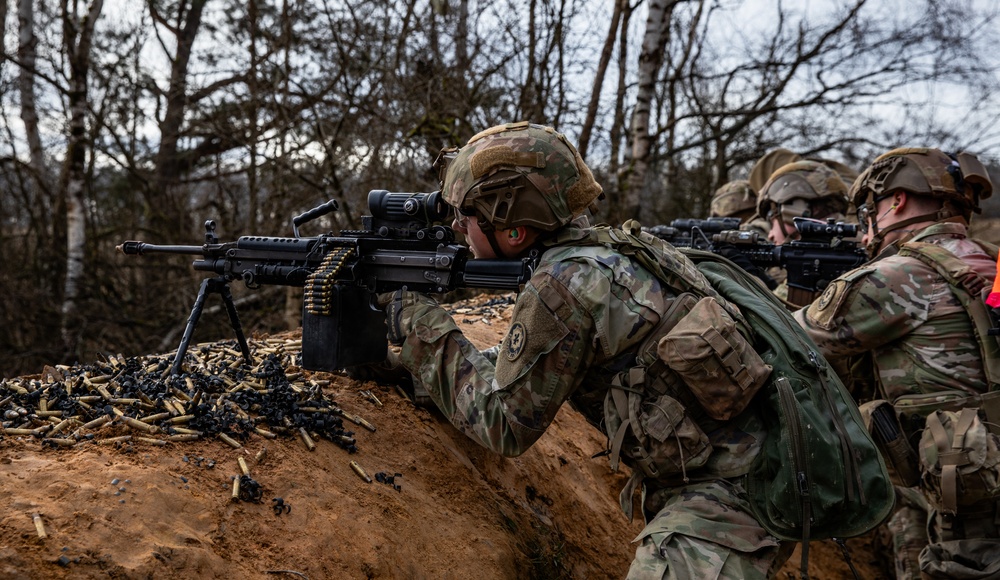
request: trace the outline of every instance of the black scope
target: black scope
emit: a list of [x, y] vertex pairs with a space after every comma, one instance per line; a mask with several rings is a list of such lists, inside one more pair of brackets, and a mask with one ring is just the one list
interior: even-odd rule
[[796, 228], [800, 234], [803, 240], [813, 240], [817, 239], [826, 240], [831, 240], [835, 238], [852, 238], [857, 235], [858, 227], [857, 225], [844, 222], [837, 222], [832, 218], [825, 220], [826, 221], [794, 216], [793, 221]]
[[450, 217], [450, 207], [444, 201], [439, 191], [430, 193], [412, 193], [392, 192], [385, 190], [370, 190], [368, 197], [368, 204], [371, 215], [378, 220], [400, 223], [418, 221], [428, 224], [444, 221]]
[[687, 218], [675, 219], [671, 221], [670, 226], [682, 230], [689, 231], [695, 228], [699, 229], [706, 233], [719, 233], [725, 231], [739, 229], [741, 219], [734, 217], [713, 217], [706, 219], [691, 219]]

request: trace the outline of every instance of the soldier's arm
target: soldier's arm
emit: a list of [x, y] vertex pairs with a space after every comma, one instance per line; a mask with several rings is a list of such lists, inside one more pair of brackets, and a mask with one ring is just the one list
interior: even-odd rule
[[851, 271], [834, 281], [815, 302], [793, 313], [794, 317], [816, 343], [826, 358], [833, 361], [870, 351], [890, 343], [907, 334], [925, 321], [929, 306], [922, 297], [921, 280], [895, 262], [887, 260]]
[[456, 427], [487, 448], [507, 456], [520, 455], [538, 439], [554, 418], [560, 406], [579, 385], [593, 357], [594, 324], [588, 313], [563, 286], [547, 274], [532, 280], [519, 295], [508, 333], [496, 353], [495, 363], [472, 345], [444, 310], [440, 309], [420, 318], [402, 346], [401, 359], [416, 381], [423, 385], [435, 403]]

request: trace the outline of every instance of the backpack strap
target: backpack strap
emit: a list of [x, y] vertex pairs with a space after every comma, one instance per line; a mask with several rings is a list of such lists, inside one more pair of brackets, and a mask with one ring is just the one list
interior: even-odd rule
[[[990, 336], [989, 331], [992, 327], [992, 318], [983, 298], [983, 291], [989, 289], [989, 281], [973, 269], [961, 259], [939, 245], [922, 242], [908, 242], [899, 250], [899, 255], [916, 258], [936, 270], [949, 284], [973, 323], [973, 331], [981, 352], [981, 358], [990, 391], [1000, 390], [1000, 340], [995, 336]], [[997, 247], [977, 241], [992, 259], [997, 259]]]

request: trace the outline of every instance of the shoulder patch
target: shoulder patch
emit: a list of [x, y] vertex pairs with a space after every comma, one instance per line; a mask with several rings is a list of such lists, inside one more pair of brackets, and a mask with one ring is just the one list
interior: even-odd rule
[[521, 354], [527, 341], [527, 330], [524, 324], [520, 322], [516, 322], [511, 327], [507, 336], [507, 340], [503, 341], [503, 353], [509, 361], [515, 361]]
[[831, 330], [842, 306], [854, 283], [875, 270], [874, 268], [860, 268], [844, 275], [830, 283], [820, 296], [808, 308], [806, 312], [807, 318], [810, 323], [825, 330]]

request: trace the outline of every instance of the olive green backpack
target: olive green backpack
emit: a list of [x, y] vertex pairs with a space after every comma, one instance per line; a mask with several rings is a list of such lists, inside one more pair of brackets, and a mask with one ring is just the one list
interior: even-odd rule
[[782, 539], [803, 542], [803, 574], [810, 539], [845, 538], [861, 535], [875, 528], [888, 517], [894, 507], [894, 491], [884, 462], [863, 423], [856, 404], [809, 337], [775, 296], [735, 264], [710, 252], [682, 249], [721, 296], [738, 306], [756, 335], [751, 338], [758, 353], [774, 369], [769, 382], [756, 394], [754, 403], [765, 424], [771, 426], [762, 451], [747, 474], [747, 488], [756, 517], [769, 532]]

